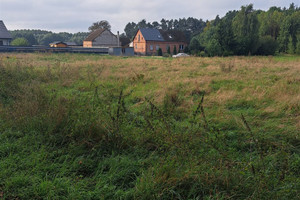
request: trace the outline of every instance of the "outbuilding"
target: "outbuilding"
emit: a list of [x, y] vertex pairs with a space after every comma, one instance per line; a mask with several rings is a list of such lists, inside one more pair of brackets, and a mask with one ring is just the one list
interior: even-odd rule
[[9, 46], [12, 39], [12, 37], [8, 30], [7, 29], [3, 21], [1, 19], [0, 22], [0, 46]]
[[61, 48], [66, 48], [68, 45], [65, 43], [61, 41], [56, 41], [54, 42], [49, 44], [50, 47]]
[[106, 29], [97, 29], [88, 35], [88, 36], [83, 42], [83, 47], [87, 48], [88, 47], [94, 47], [98, 48], [105, 47], [107, 48], [112, 47], [116, 47], [120, 46], [120, 42], [118, 36], [114, 35], [110, 30]]

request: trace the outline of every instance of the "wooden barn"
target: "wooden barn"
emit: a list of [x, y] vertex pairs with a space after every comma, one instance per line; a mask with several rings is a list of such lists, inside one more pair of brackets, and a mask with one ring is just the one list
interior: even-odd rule
[[0, 46], [9, 46], [12, 39], [12, 37], [8, 30], [7, 29], [3, 21], [1, 19], [0, 22]]
[[134, 52], [137, 54], [144, 55], [156, 55], [158, 50], [161, 49], [163, 53], [167, 53], [169, 48], [170, 49], [170, 53], [172, 53], [175, 47], [177, 52], [183, 52], [185, 47], [189, 46], [188, 45], [183, 32], [175, 30], [164, 31], [156, 29], [148, 28], [142, 28], [144, 29], [139, 29], [136, 34], [133, 41]]
[[50, 47], [61, 48], [65, 48], [69, 46], [65, 43], [61, 41], [56, 41], [54, 42], [49, 44]]
[[118, 36], [114, 35], [110, 30], [106, 29], [98, 29], [89, 34], [88, 36], [83, 42], [83, 47], [116, 47], [120, 46], [120, 44]]

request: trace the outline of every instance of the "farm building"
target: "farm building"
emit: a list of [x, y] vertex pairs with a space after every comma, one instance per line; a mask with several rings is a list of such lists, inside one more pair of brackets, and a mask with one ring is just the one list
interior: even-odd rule
[[64, 42], [66, 43], [68, 47], [74, 47], [79, 46], [74, 42]]
[[78, 45], [74, 42], [68, 42], [57, 41], [50, 43], [49, 46], [52, 47], [60, 48], [73, 47], [77, 47]]
[[174, 30], [164, 31], [156, 29], [148, 28], [142, 28], [144, 29], [139, 29], [136, 34], [133, 41], [134, 52], [137, 54], [144, 55], [155, 55], [159, 49], [161, 49], [163, 54], [164, 53], [168, 53], [168, 48], [171, 53], [172, 53], [175, 47], [177, 52], [183, 52], [184, 48], [188, 45], [184, 36], [183, 32]]
[[66, 48], [68, 45], [65, 43], [60, 41], [56, 41], [54, 42], [49, 44], [50, 47], [61, 48]]
[[116, 47], [120, 44], [118, 36], [114, 35], [110, 30], [106, 29], [98, 29], [94, 31], [83, 41], [83, 47]]
[[12, 41], [12, 37], [11, 35], [7, 29], [3, 21], [1, 19], [0, 22], [0, 46], [6, 46], [10, 45], [11, 39]]

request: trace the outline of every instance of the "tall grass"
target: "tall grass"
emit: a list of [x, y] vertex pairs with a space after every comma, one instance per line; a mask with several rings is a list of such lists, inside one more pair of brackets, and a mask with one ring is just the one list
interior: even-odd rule
[[[162, 59], [123, 58], [100, 57], [84, 55], [1, 54], [0, 75], [0, 168], [0, 198], [7, 199], [254, 199], [299, 199], [300, 162], [299, 115], [298, 102], [294, 100], [300, 91], [297, 75], [299, 71], [299, 59], [279, 61], [262, 58], [212, 58]], [[205, 67], [199, 66], [199, 62], [205, 63]], [[286, 92], [277, 90], [286, 87]], [[283, 63], [288, 70], [282, 70]]]

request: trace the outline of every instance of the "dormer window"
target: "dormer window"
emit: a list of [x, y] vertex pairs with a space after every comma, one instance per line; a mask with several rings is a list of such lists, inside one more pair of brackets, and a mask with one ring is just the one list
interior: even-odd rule
[[169, 37], [169, 39], [172, 39], [173, 38], [170, 34]]

